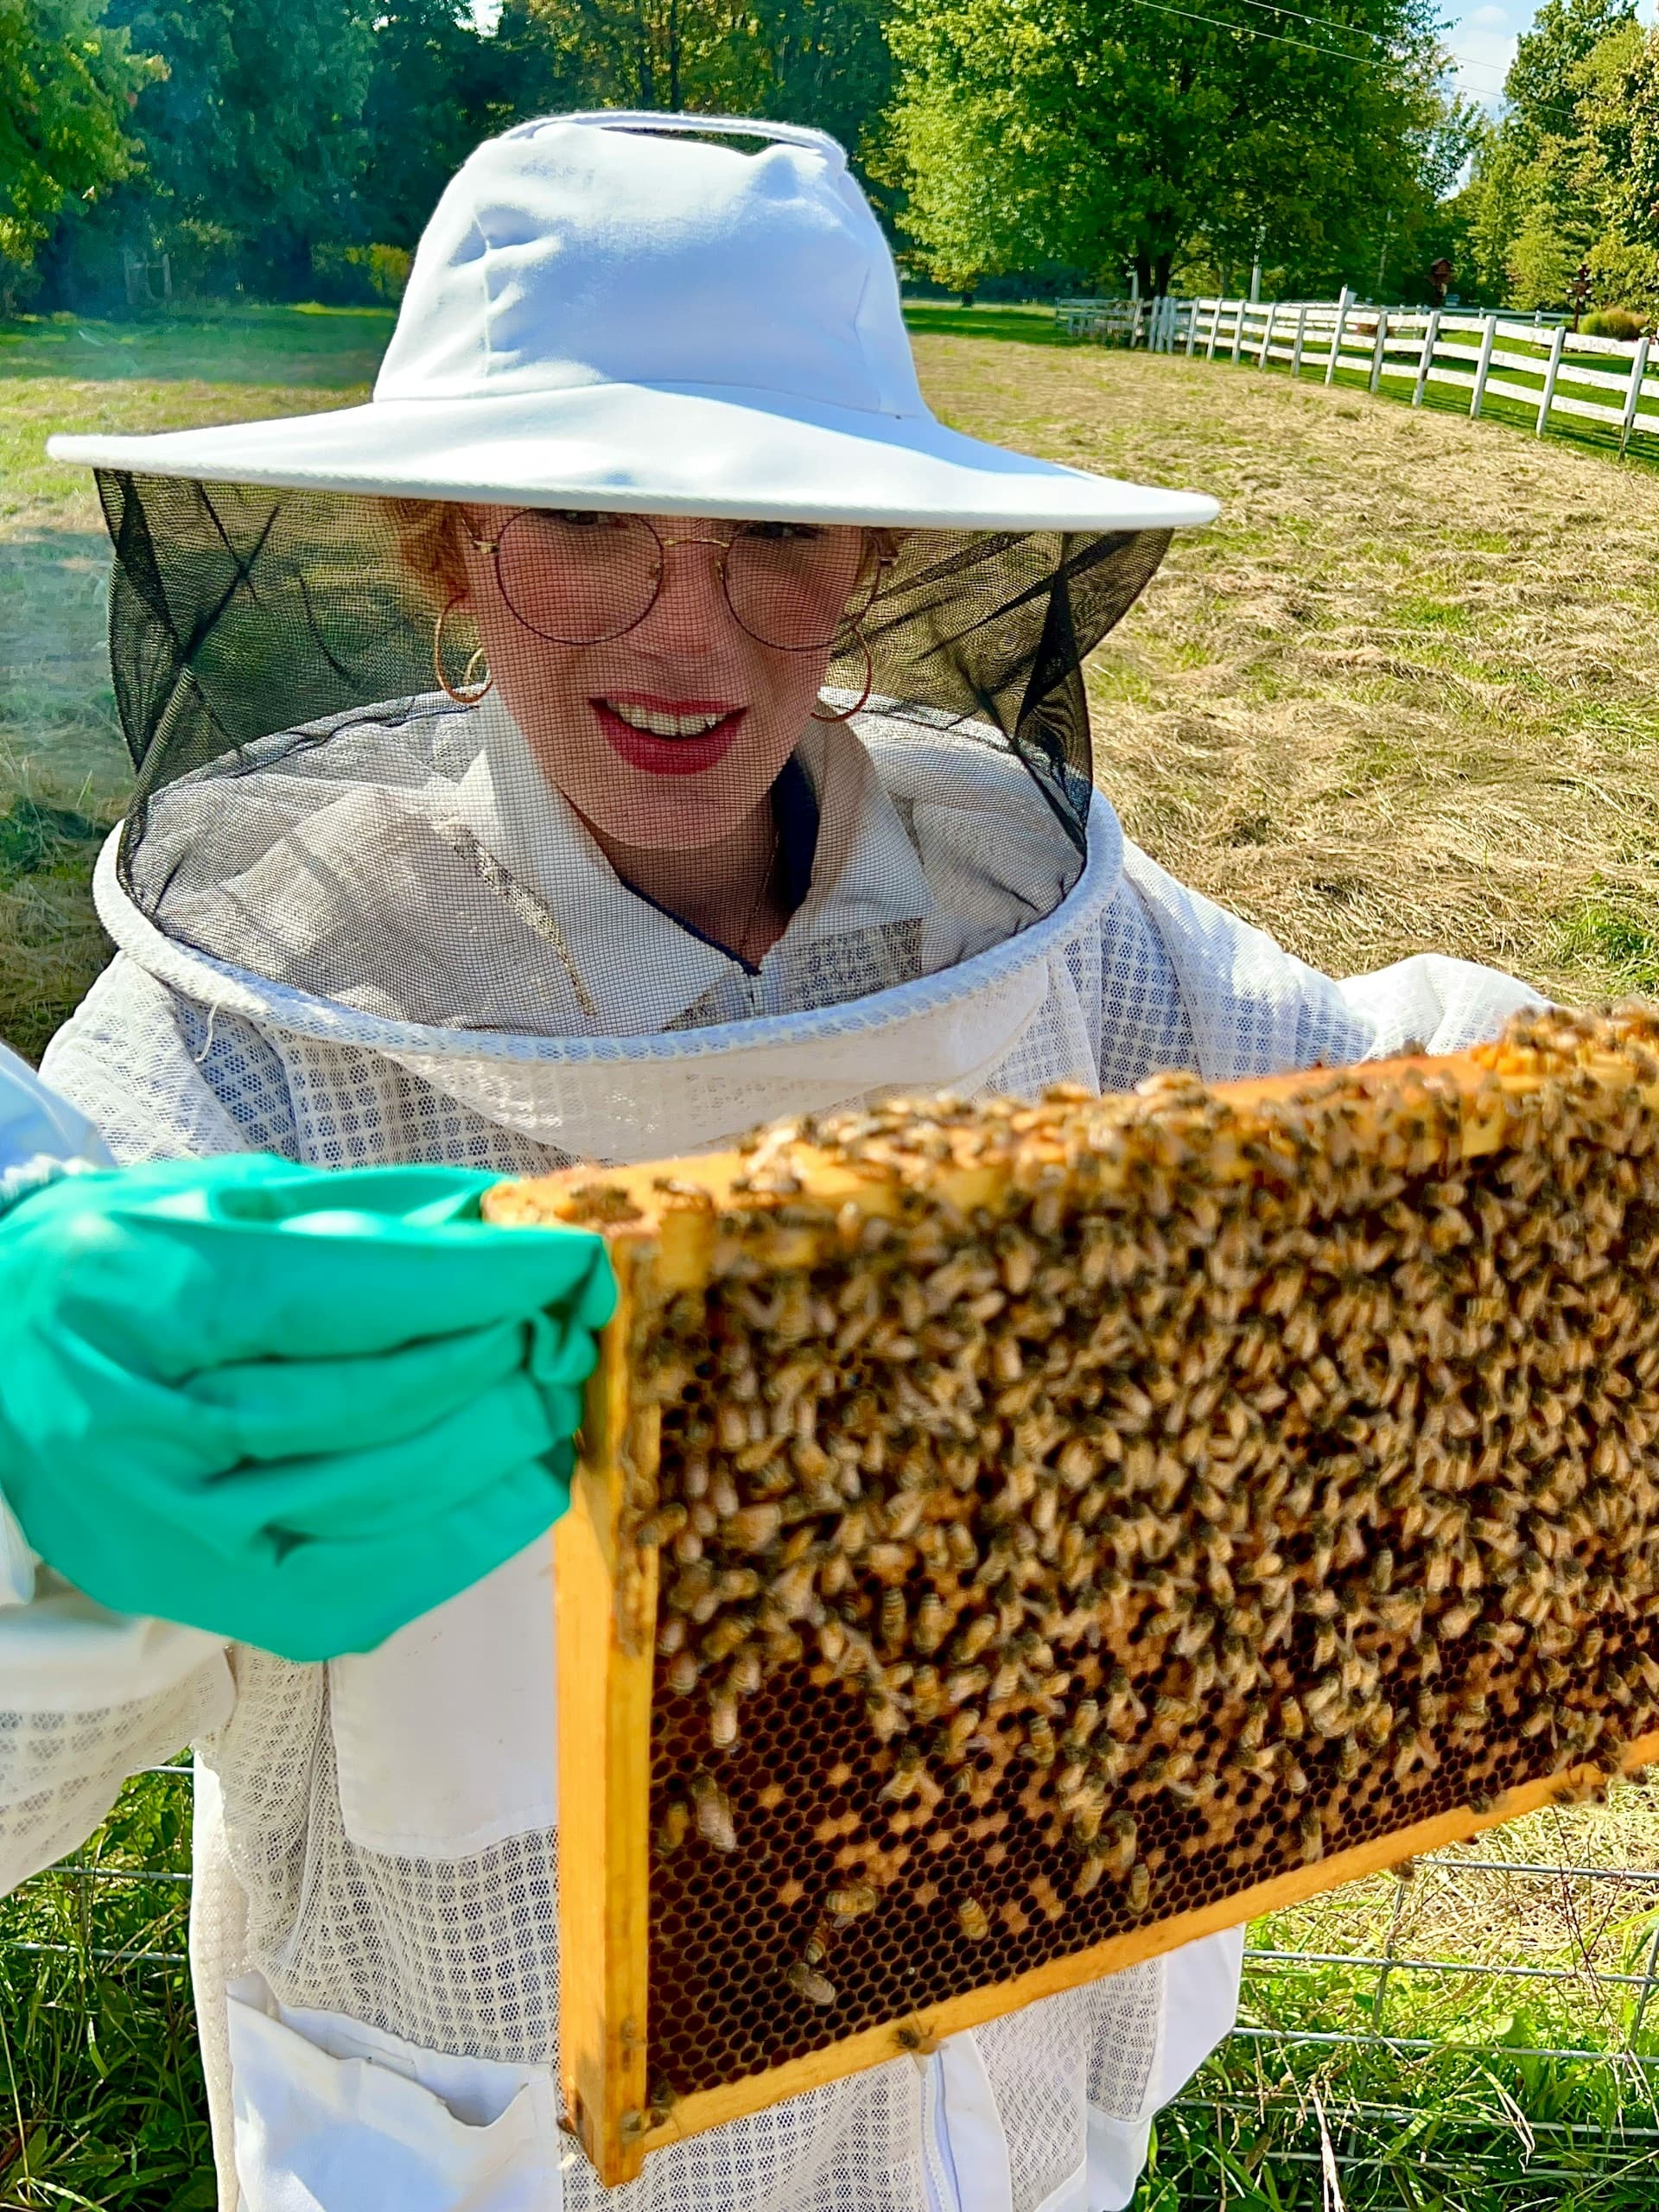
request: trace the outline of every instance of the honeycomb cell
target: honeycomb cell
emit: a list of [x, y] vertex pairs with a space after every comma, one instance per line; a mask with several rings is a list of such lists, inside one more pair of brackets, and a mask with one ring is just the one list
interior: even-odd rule
[[[1659, 1717], [1659, 1306], [1649, 1288], [1659, 1248], [1658, 1031], [1629, 1013], [1599, 1024], [1554, 1014], [1524, 1020], [1459, 1085], [1424, 1063], [1363, 1077], [1319, 1074], [1295, 1096], [1250, 1107], [1182, 1078], [1134, 1099], [890, 1108], [760, 1139], [718, 1215], [707, 1283], [639, 1315], [637, 1388], [661, 1408], [658, 1461], [627, 1510], [664, 1544], [652, 1728], [649, 2073], [679, 2095], [741, 2079], [1378, 1839], [1574, 1767], [1608, 1773]], [[827, 1160], [899, 1192], [895, 1219], [812, 1198]], [[989, 1164], [1002, 1196], [963, 1211], [948, 1177]], [[713, 1740], [710, 1715], [736, 1713], [734, 1740]]]

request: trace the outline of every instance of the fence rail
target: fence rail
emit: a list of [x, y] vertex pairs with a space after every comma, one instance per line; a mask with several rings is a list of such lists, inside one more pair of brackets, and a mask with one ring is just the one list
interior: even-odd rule
[[1617, 435], [1621, 455], [1635, 439], [1659, 441], [1659, 373], [1649, 374], [1652, 342], [1647, 335], [1628, 341], [1568, 332], [1564, 323], [1507, 314], [1362, 304], [1345, 293], [1338, 300], [1259, 302], [1223, 297], [1163, 296], [1149, 300], [1066, 300], [1056, 303], [1061, 330], [1150, 352], [1225, 360], [1264, 370], [1281, 363], [1294, 377], [1315, 373], [1328, 385], [1342, 372], [1362, 376], [1373, 393], [1390, 389], [1420, 407], [1430, 385], [1467, 396], [1467, 412], [1476, 419], [1494, 398], [1516, 404], [1530, 411], [1538, 436], [1551, 429], [1554, 416], [1593, 423]]

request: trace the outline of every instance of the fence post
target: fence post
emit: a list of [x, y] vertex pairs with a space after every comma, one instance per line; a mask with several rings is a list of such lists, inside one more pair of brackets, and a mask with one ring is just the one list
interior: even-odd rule
[[1646, 367], [1649, 346], [1649, 338], [1645, 334], [1637, 340], [1637, 350], [1632, 360], [1630, 381], [1621, 427], [1620, 451], [1621, 458], [1625, 454], [1641, 395], [1641, 386]]
[[1378, 393], [1389, 328], [1389, 310], [1379, 308], [1368, 390], [1374, 394]]
[[1412, 400], [1413, 408], [1422, 406], [1438, 336], [1441, 310], [1437, 307], [1431, 310], [1427, 319]]
[[1351, 289], [1344, 284], [1340, 294], [1324, 381], [1327, 386], [1333, 383], [1348, 310], [1354, 298]]
[[1554, 333], [1536, 421], [1535, 435], [1538, 436], [1544, 435], [1554, 396], [1566, 340], [1567, 325], [1560, 323], [1556, 326]]
[[1190, 359], [1193, 357], [1197, 340], [1200, 301], [1195, 298], [1185, 302], [1186, 314], [1185, 358]]
[[1211, 361], [1214, 358], [1219, 331], [1222, 301], [1218, 296], [1211, 302], [1211, 314], [1205, 354], [1205, 359]]
[[1289, 372], [1293, 378], [1299, 377], [1304, 345], [1307, 312], [1307, 304], [1304, 302], [1299, 305]]
[[1478, 419], [1481, 410], [1496, 336], [1497, 315], [1494, 313], [1486, 316], [1469, 412], [1471, 419]]
[[1230, 355], [1230, 364], [1236, 365], [1240, 359], [1246, 307], [1246, 302], [1241, 297], [1236, 303]]
[[1270, 352], [1276, 321], [1278, 304], [1276, 301], [1269, 305], [1266, 325], [1258, 352], [1255, 366], [1263, 372], [1268, 367]]

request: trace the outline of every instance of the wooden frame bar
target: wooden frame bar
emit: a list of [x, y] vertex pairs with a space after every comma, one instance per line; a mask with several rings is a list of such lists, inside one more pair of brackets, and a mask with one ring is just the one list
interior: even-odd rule
[[[711, 1281], [723, 1209], [766, 1205], [751, 1194], [747, 1155], [727, 1154], [499, 1187], [486, 1204], [489, 1218], [507, 1224], [587, 1218], [603, 1226], [620, 1292], [587, 1395], [580, 1465], [570, 1510], [556, 1531], [560, 1789], [561, 2072], [567, 2118], [603, 2181], [634, 2178], [649, 2152], [1094, 1979], [1414, 1856], [1471, 1837], [1596, 1781], [1605, 1767], [1576, 1766], [1532, 1774], [1491, 1799], [1452, 1807], [1166, 1916], [772, 2064], [664, 2103], [648, 2081], [652, 1707], [659, 1553], [632, 1538], [639, 1498], [654, 1497], [662, 1417], [649, 1393], [633, 1389], [668, 1300]], [[1425, 1072], [1456, 1115], [1455, 1159], [1474, 1164], [1510, 1142], [1514, 1107], [1541, 1078], [1499, 1071], [1478, 1054], [1444, 1061], [1381, 1063], [1332, 1076], [1300, 1074], [1221, 1087], [1211, 1096], [1236, 1109], [1245, 1134], [1250, 1112], [1326, 1095], [1336, 1082], [1361, 1109]], [[802, 1271], [843, 1248], [816, 1219], [901, 1217], [906, 1194], [893, 1179], [803, 1141], [791, 1151], [791, 1172], [812, 1198], [815, 1218], [772, 1230], [771, 1265]], [[1004, 1204], [1016, 1187], [1006, 1159], [942, 1164], [931, 1186], [963, 1216]], [[1659, 1078], [1633, 1085], [1630, 1059], [1589, 1051], [1578, 1072], [1647, 1115], [1659, 1111]], [[1620, 1750], [1626, 1771], [1659, 1759], [1659, 1729], [1647, 1729]], [[1251, 1138], [1220, 1153], [1223, 1179], [1254, 1178]], [[1129, 1190], [1133, 1169], [1098, 1156], [1099, 1188]]]

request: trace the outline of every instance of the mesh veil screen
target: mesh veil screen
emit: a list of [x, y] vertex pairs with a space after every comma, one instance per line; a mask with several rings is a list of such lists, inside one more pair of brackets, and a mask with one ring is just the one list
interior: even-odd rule
[[[931, 884], [948, 883], [958, 924], [899, 960], [887, 927], [884, 970], [860, 959], [820, 958], [801, 1002], [823, 1004], [963, 957], [1052, 911], [1081, 871], [1092, 772], [1081, 661], [1129, 607], [1164, 556], [1168, 533], [853, 533], [844, 569], [791, 525], [529, 515], [103, 473], [99, 486], [116, 554], [110, 617], [116, 695], [138, 784], [120, 855], [124, 887], [151, 920], [200, 951], [410, 1021], [557, 1032], [524, 1005], [455, 1004], [420, 982], [406, 925], [378, 955], [379, 922], [416, 885], [420, 935], [453, 928], [483, 941], [495, 900], [525, 920], [525, 887], [512, 850], [444, 795], [463, 792], [487, 721], [436, 688], [434, 623], [453, 591], [435, 538], [464, 528], [513, 613], [511, 653], [459, 604], [444, 623], [442, 671], [458, 692], [491, 668], [496, 722], [541, 697], [542, 741], [508, 791], [498, 761], [493, 804], [524, 823], [566, 800], [588, 827], [593, 809], [561, 767], [558, 692], [705, 694], [722, 703], [746, 667], [785, 701], [822, 671], [827, 704], [869, 703], [852, 723]], [[698, 661], [672, 629], [676, 607], [718, 592], [737, 651]], [[640, 847], [674, 842], [673, 815], [700, 776], [641, 776]], [[547, 567], [566, 540], [584, 544], [586, 597]], [[952, 820], [948, 864], [927, 850], [925, 822]], [[679, 1017], [692, 1022], [734, 1018], [719, 996]], [[629, 631], [651, 596], [648, 562], [661, 563], [656, 611]], [[545, 881], [530, 886], [530, 906], [558, 899]], [[359, 948], [346, 974], [337, 953], [346, 938]], [[594, 524], [604, 524], [601, 568], [593, 554]], [[802, 579], [803, 559], [831, 564]]]

